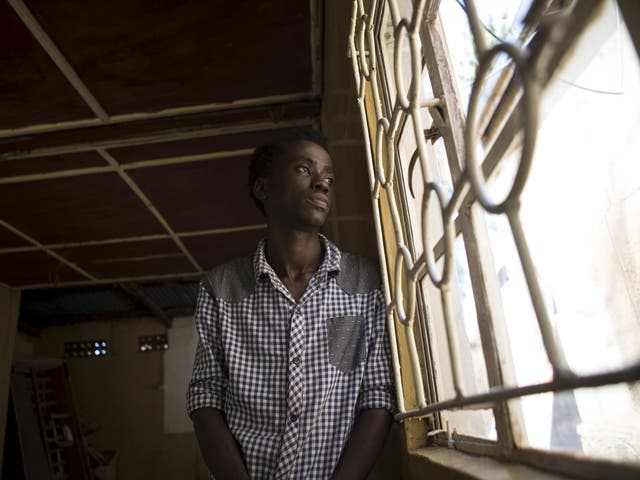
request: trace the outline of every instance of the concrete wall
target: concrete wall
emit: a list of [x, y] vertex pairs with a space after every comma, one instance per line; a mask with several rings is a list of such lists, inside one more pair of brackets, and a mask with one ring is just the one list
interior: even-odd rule
[[98, 450], [118, 450], [118, 480], [156, 479], [171, 480], [203, 480], [208, 478], [206, 467], [201, 459], [194, 433], [165, 434], [163, 430], [163, 352], [142, 353], [137, 350], [137, 336], [165, 333], [167, 329], [154, 319], [138, 319], [107, 323], [91, 323], [80, 325], [48, 328], [43, 330], [41, 338], [35, 342], [34, 353], [39, 356], [62, 357], [64, 342], [104, 338], [110, 347], [107, 357], [67, 359], [72, 384], [78, 409], [92, 420], [100, 424], [101, 428], [90, 442]]
[[377, 251], [373, 221], [364, 143], [350, 59], [346, 55], [351, 3], [343, 0], [326, 0], [324, 11], [324, 23], [325, 29], [323, 59], [323, 102], [321, 122], [323, 132], [328, 139], [329, 149], [336, 172], [335, 200], [329, 219], [327, 232], [341, 249], [377, 257]]
[[6, 422], [9, 403], [10, 377], [11, 365], [17, 328], [20, 300], [20, 292], [0, 285], [0, 476], [2, 476], [2, 463], [3, 459]]

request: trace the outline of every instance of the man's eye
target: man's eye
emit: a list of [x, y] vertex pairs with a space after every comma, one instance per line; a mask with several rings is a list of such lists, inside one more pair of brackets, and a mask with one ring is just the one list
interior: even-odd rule
[[335, 179], [332, 177], [326, 177], [325, 180], [330, 186], [333, 186], [335, 182]]
[[298, 170], [306, 175], [309, 175], [311, 173], [309, 168], [306, 166], [298, 166]]

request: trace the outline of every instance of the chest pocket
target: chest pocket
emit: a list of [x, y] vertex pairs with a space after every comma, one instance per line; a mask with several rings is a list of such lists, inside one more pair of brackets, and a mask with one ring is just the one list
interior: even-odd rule
[[366, 357], [366, 350], [364, 317], [359, 316], [346, 316], [327, 319], [327, 338], [329, 354], [329, 360], [331, 364], [343, 372], [347, 373], [357, 367]]

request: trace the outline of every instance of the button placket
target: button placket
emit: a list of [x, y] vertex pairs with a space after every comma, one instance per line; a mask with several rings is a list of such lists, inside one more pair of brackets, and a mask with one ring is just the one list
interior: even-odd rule
[[303, 370], [300, 366], [305, 344], [305, 325], [304, 318], [301, 312], [301, 305], [297, 304], [292, 311], [289, 340], [289, 378], [288, 401], [288, 421], [286, 425], [279, 456], [276, 478], [285, 478], [292, 466], [298, 450], [298, 438], [300, 414], [304, 395], [304, 381]]
[[299, 411], [304, 393], [304, 381], [302, 369], [293, 367], [299, 365], [295, 362], [300, 362], [304, 347], [305, 330], [304, 319], [302, 315], [300, 306], [299, 305], [294, 308], [293, 316], [291, 322], [289, 356], [290, 361], [289, 376], [289, 406], [291, 411], [295, 413]]

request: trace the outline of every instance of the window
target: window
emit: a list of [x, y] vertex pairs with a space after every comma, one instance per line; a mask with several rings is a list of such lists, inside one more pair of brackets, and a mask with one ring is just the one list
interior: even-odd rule
[[163, 351], [169, 348], [167, 333], [164, 334], [148, 335], [138, 337], [138, 350], [142, 352]]
[[102, 339], [95, 339], [93, 340], [88, 340], [68, 342], [64, 342], [64, 358], [90, 357], [96, 357], [108, 355], [108, 346], [106, 340]]
[[617, 2], [586, 2], [507, 0], [501, 2], [380, 0], [355, 0], [350, 47], [368, 157], [374, 211], [399, 394], [400, 419], [428, 418], [427, 438], [465, 450], [534, 464], [569, 473], [582, 458], [583, 476], [599, 478], [614, 460], [620, 471], [640, 469], [640, 258], [640, 136], [640, 62]]

